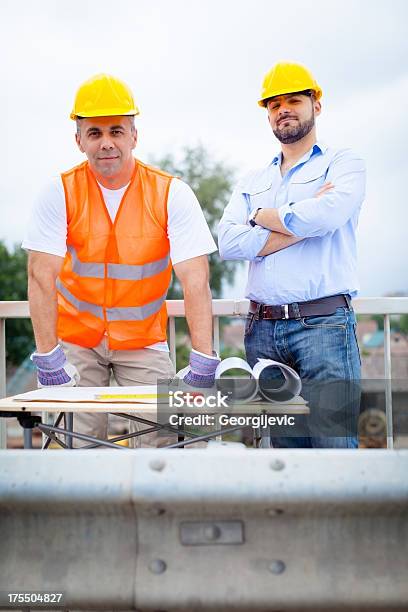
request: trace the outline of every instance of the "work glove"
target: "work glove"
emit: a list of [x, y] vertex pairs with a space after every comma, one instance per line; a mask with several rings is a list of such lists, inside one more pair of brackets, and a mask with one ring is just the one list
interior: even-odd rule
[[213, 356], [209, 356], [193, 349], [190, 354], [189, 365], [178, 373], [177, 376], [183, 379], [184, 383], [197, 388], [210, 388], [214, 386], [215, 380], [215, 373], [220, 360], [215, 352]]
[[57, 345], [53, 350], [47, 353], [33, 353], [30, 358], [37, 368], [37, 373], [38, 387], [59, 386], [67, 386], [65, 387], [75, 386], [79, 383], [80, 377], [79, 373], [76, 367], [67, 361], [65, 354], [61, 346]]

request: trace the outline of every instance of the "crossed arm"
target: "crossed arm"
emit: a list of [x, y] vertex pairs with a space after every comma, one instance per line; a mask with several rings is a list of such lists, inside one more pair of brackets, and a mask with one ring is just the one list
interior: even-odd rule
[[258, 252], [257, 256], [263, 257], [289, 247], [304, 239], [303, 238], [299, 238], [275, 231], [271, 232], [263, 248]]
[[257, 257], [262, 257], [291, 246], [300, 240], [321, 237], [342, 227], [359, 211], [365, 196], [365, 163], [350, 150], [345, 149], [336, 151], [326, 172], [327, 183], [311, 197], [305, 197], [295, 202], [288, 202], [278, 209], [262, 208], [256, 218], [257, 225], [253, 228], [248, 225], [248, 203], [247, 194], [240, 185], [235, 190], [221, 220], [219, 228], [219, 250], [223, 259], [257, 261]]
[[[294, 236], [285, 228], [280, 219], [278, 209], [268, 209], [264, 208], [259, 211], [256, 220], [257, 224], [266, 229], [272, 230], [264, 246], [258, 254], [258, 256], [265, 256], [291, 246], [303, 240], [305, 238]], [[322, 186], [315, 195], [316, 198], [320, 198], [327, 192], [333, 189], [334, 185], [329, 182]]]
[[[252, 228], [246, 223], [237, 222], [235, 211], [227, 207], [219, 227], [219, 247], [221, 256], [226, 259], [247, 259], [251, 261], [259, 257], [263, 257], [289, 247], [303, 240], [306, 236], [295, 236], [287, 230], [280, 220], [279, 209], [262, 208], [258, 213], [256, 219], [257, 226]], [[326, 183], [316, 193], [315, 198], [319, 198], [334, 188], [333, 183]], [[246, 222], [246, 203], [242, 202], [245, 209], [239, 212], [244, 215]]]

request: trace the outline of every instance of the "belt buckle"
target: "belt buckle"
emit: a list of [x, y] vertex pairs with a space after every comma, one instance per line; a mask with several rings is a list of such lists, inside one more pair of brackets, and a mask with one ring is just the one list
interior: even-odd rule
[[281, 305], [281, 308], [283, 312], [283, 316], [280, 318], [285, 319], [289, 319], [289, 305], [287, 304], [283, 304], [285, 305]]

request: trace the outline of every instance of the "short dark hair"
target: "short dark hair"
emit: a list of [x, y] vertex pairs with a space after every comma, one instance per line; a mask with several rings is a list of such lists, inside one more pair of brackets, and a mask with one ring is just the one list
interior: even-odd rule
[[279, 94], [275, 96], [268, 98], [263, 101], [265, 107], [267, 107], [268, 103], [276, 97], [279, 97], [279, 95], [304, 95], [309, 97], [313, 99], [314, 101], [315, 97], [315, 93], [314, 90], [308, 89], [306, 90], [299, 91], [293, 92], [289, 92], [286, 94]]
[[300, 95], [305, 95], [309, 97], [311, 97], [316, 93], [313, 90], [309, 89], [301, 91], [297, 92], [294, 92], [295, 94]]
[[[85, 118], [84, 117], [78, 116], [76, 118], [76, 132], [79, 136], [80, 134], [80, 121]], [[125, 115], [128, 116], [131, 120], [131, 130], [133, 133], [136, 129], [135, 124], [135, 116], [133, 115]]]

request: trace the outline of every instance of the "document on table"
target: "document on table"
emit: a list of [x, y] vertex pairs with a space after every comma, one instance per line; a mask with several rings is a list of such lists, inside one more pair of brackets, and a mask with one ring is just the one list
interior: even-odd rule
[[39, 389], [18, 395], [13, 398], [14, 401], [26, 401], [73, 402], [94, 402], [113, 403], [117, 402], [122, 403], [147, 403], [156, 404], [158, 400], [157, 385], [137, 385], [139, 386], [107, 387], [67, 387], [55, 386]]

